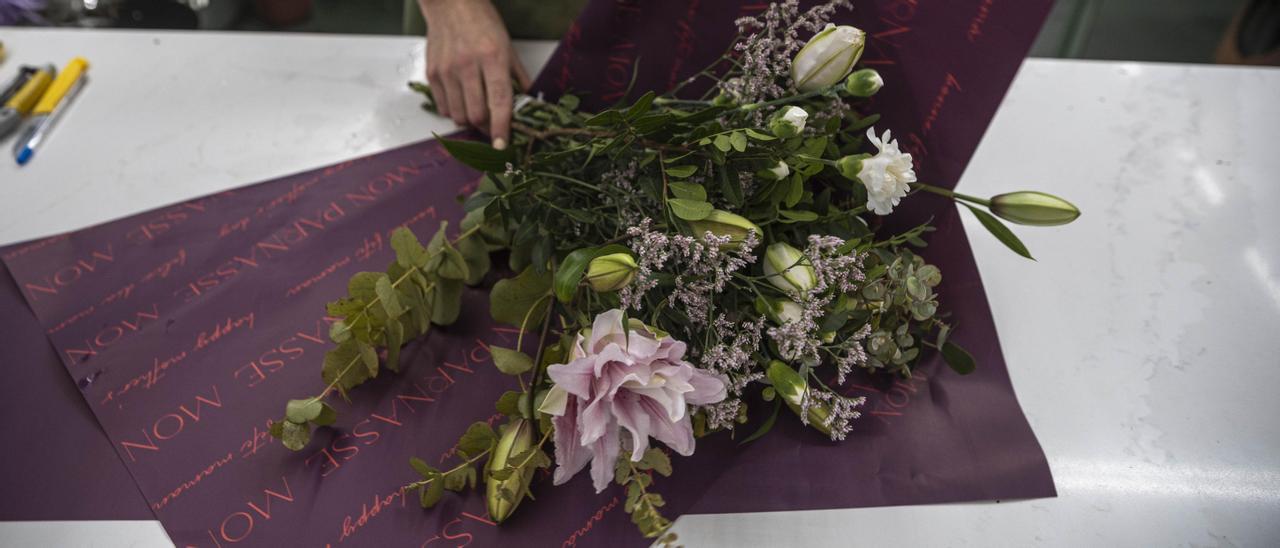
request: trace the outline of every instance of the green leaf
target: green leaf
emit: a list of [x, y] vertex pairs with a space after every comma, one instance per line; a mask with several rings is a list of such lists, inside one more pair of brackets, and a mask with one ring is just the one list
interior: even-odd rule
[[606, 110], [595, 115], [589, 118], [582, 123], [586, 126], [597, 126], [614, 125], [623, 121], [624, 117], [622, 113], [616, 110]]
[[490, 310], [492, 318], [498, 322], [519, 327], [528, 315], [527, 328], [534, 328], [541, 325], [547, 307], [550, 303], [545, 297], [551, 289], [552, 277], [550, 272], [539, 273], [533, 267], [528, 267], [517, 276], [498, 281], [490, 293]]
[[641, 460], [638, 464], [638, 467], [645, 470], [652, 470], [664, 476], [670, 476], [672, 472], [672, 464], [667, 454], [659, 448], [650, 448], [645, 451]]
[[[358, 299], [350, 298], [344, 298], [330, 302], [326, 306], [327, 314], [332, 317], [348, 317], [352, 315], [360, 313], [365, 307], [366, 303]], [[334, 342], [343, 342], [335, 340]]]
[[463, 280], [466, 285], [474, 286], [480, 283], [491, 267], [489, 251], [482, 238], [478, 233], [457, 242], [457, 250], [464, 260], [469, 275]]
[[976, 363], [973, 357], [966, 350], [952, 342], [946, 342], [941, 349], [941, 353], [944, 359], [953, 370], [962, 375], [966, 375], [972, 373], [976, 368]]
[[457, 446], [458, 451], [469, 458], [480, 454], [489, 449], [496, 443], [497, 439], [496, 435], [492, 428], [485, 422], [475, 422], [469, 426], [465, 433], [460, 437]]
[[554, 279], [555, 292], [558, 299], [563, 303], [567, 304], [571, 302], [584, 273], [591, 260], [597, 256], [597, 248], [589, 247], [576, 250], [568, 254], [558, 267]]
[[286, 405], [286, 417], [287, 421], [301, 424], [306, 423], [315, 419], [322, 413], [323, 406], [320, 400], [313, 398], [299, 399], [289, 400]]
[[376, 377], [378, 372], [379, 362], [376, 349], [371, 345], [357, 341], [360, 359], [367, 371], [370, 377]]
[[331, 340], [335, 343], [341, 343], [351, 338], [351, 334], [350, 329], [343, 320], [339, 320], [330, 325], [329, 335]]
[[434, 282], [431, 313], [432, 315], [431, 322], [437, 325], [445, 326], [453, 324], [460, 315], [463, 283], [459, 280], [439, 279]]
[[430, 478], [432, 481], [426, 485], [420, 488], [420, 503], [423, 508], [431, 508], [441, 500], [444, 492], [444, 483], [442, 480], [441, 475], [437, 472]]
[[385, 332], [387, 347], [387, 360], [386, 365], [393, 371], [399, 372], [399, 356], [401, 347], [404, 343], [404, 327], [400, 320], [390, 320], [385, 327]]
[[311, 428], [307, 422], [301, 424], [286, 420], [281, 423], [281, 434], [280, 438], [282, 443], [286, 448], [296, 451], [303, 449], [309, 443]]
[[[362, 383], [370, 378], [368, 367], [361, 366], [362, 355], [361, 346], [372, 348], [356, 340], [351, 339], [326, 352], [323, 362], [322, 371], [322, 380], [328, 384], [334, 384], [344, 396], [347, 390]], [[376, 353], [374, 357], [376, 361]]]
[[395, 229], [392, 233], [390, 239], [390, 244], [396, 255], [397, 263], [406, 268], [414, 266], [425, 266], [427, 257], [427, 252], [412, 231], [403, 226]]
[[716, 136], [713, 141], [715, 147], [722, 152], [728, 152], [732, 147], [731, 140], [729, 136], [725, 134], [721, 134]]
[[656, 96], [653, 91], [648, 91], [643, 95], [633, 104], [628, 108], [625, 116], [628, 120], [632, 120], [648, 112]]
[[773, 409], [770, 415], [756, 431], [739, 443], [739, 445], [744, 445], [762, 437], [771, 430], [776, 422], [782, 403], [782, 398], [765, 398], [768, 399], [773, 399], [774, 404]]
[[506, 164], [516, 162], [513, 149], [498, 150], [484, 143], [471, 141], [447, 139], [437, 136], [438, 141], [442, 144], [452, 157], [464, 164], [478, 170], [488, 172], [506, 172]]
[[786, 223], [803, 222], [811, 222], [816, 220], [820, 217], [817, 213], [806, 210], [780, 210], [779, 213], [784, 219], [780, 222]]
[[698, 201], [706, 201], [707, 197], [706, 189], [700, 184], [685, 182], [670, 182], [669, 187], [672, 192], [677, 198]]
[[410, 457], [410, 466], [420, 475], [425, 479], [428, 479], [439, 473], [436, 469], [432, 467], [418, 457]]
[[713, 207], [709, 202], [676, 198], [668, 200], [673, 213], [678, 217], [684, 220], [691, 221], [696, 221], [704, 219], [712, 213]]
[[379, 302], [389, 318], [395, 319], [405, 312], [400, 304], [398, 295], [389, 277], [384, 276], [377, 279], [375, 285], [375, 289]]
[[502, 373], [509, 375], [518, 375], [526, 372], [532, 369], [533, 365], [533, 359], [525, 353], [497, 346], [490, 346], [489, 349], [495, 365]]
[[776, 139], [776, 137], [771, 135], [760, 132], [753, 129], [748, 128], [744, 130], [748, 136], [754, 139], [764, 141], [771, 141]]
[[743, 152], [746, 150], [748, 143], [746, 135], [743, 132], [737, 131], [729, 134], [731, 147], [738, 152]]
[[326, 403], [321, 402], [321, 413], [312, 420], [313, 423], [319, 426], [327, 426], [331, 425], [336, 421], [337, 415], [336, 410]]
[[348, 285], [348, 292], [351, 297], [368, 303], [377, 298], [376, 287], [377, 280], [382, 279], [387, 277], [385, 273], [379, 272], [358, 272], [350, 278]]
[[523, 414], [519, 404], [523, 393], [518, 391], [505, 391], [495, 404], [495, 407], [498, 412], [511, 417], [519, 417]]
[[690, 176], [697, 172], [697, 166], [687, 165], [682, 166], [674, 166], [665, 168], [666, 174], [672, 177], [679, 178], [685, 178]]
[[908, 294], [913, 299], [917, 301], [922, 301], [928, 298], [928, 291], [925, 285], [915, 276], [910, 276], [906, 279], [905, 286]]
[[966, 204], [962, 204], [973, 213], [984, 227], [1001, 242], [1016, 253], [1026, 258], [1034, 260], [1025, 246], [1010, 229], [995, 217], [986, 212], [973, 207]]
[[784, 202], [788, 208], [793, 207], [798, 204], [803, 196], [804, 189], [803, 178], [800, 173], [794, 173], [792, 177], [790, 186]]

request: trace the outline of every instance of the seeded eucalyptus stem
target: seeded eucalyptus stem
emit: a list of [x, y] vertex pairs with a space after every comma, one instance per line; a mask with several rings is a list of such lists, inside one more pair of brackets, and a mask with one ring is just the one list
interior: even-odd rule
[[951, 198], [956, 200], [965, 201], [987, 207], [991, 206], [989, 200], [960, 193], [944, 188], [922, 183], [911, 183], [911, 186], [916, 189]]
[[[318, 394], [308, 400], [308, 404], [319, 400], [339, 383], [351, 369], [362, 359], [357, 355], [352, 358], [335, 377], [334, 381], [330, 383]], [[420, 267], [413, 265], [397, 279], [391, 283], [391, 288], [396, 288], [407, 279], [412, 273], [421, 271]], [[450, 242], [455, 244], [475, 234], [482, 227], [478, 225], [462, 233]], [[353, 318], [365, 317], [375, 304], [381, 301], [377, 296], [369, 302]], [[427, 256], [428, 261], [440, 252], [439, 251]], [[433, 281], [425, 290], [429, 290], [435, 286]], [[379, 334], [385, 331], [385, 326], [378, 331]], [[348, 323], [347, 330], [351, 329]]]
[[443, 477], [458, 471], [465, 467], [469, 466], [476, 461], [492, 452], [492, 446], [478, 454], [467, 459], [450, 470], [440, 473], [439, 475], [429, 479], [413, 482], [402, 487], [403, 491], [421, 487], [426, 485], [438, 478], [443, 478]]

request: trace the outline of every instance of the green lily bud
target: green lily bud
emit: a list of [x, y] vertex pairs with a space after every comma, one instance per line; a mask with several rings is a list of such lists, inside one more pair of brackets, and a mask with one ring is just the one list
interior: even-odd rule
[[688, 221], [696, 236], [700, 236], [706, 232], [722, 237], [726, 236], [730, 237], [730, 241], [721, 248], [732, 250], [737, 249], [748, 233], [753, 231], [758, 237], [764, 232], [756, 225], [745, 218], [735, 214], [716, 209], [704, 219], [696, 221]]
[[789, 106], [779, 110], [772, 118], [769, 127], [771, 133], [780, 138], [786, 138], [793, 137], [800, 134], [806, 126], [808, 114], [804, 109], [796, 106]]
[[837, 168], [841, 175], [850, 180], [858, 181], [858, 175], [862, 169], [862, 161], [870, 157], [868, 154], [847, 155], [837, 161]]
[[631, 283], [638, 269], [638, 265], [629, 253], [619, 252], [598, 257], [590, 261], [586, 277], [588, 283], [594, 291], [601, 293], [617, 291], [625, 287]]
[[[776, 392], [796, 415], [800, 416], [803, 411], [803, 401], [805, 393], [810, 389], [807, 382], [799, 373], [780, 361], [771, 361], [766, 373]], [[824, 425], [830, 413], [830, 408], [826, 403], [818, 401], [811, 401], [809, 406], [807, 419], [810, 426], [827, 435], [831, 434], [830, 428]]]
[[1055, 226], [1070, 223], [1080, 216], [1080, 211], [1071, 203], [1061, 198], [1045, 193], [1034, 191], [1019, 191], [999, 195], [991, 198], [989, 208], [992, 213], [1001, 218], [1017, 224], [1037, 226]]
[[770, 303], [769, 318], [779, 325], [799, 320], [802, 316], [803, 310], [799, 304], [789, 299], [777, 299]]
[[[526, 478], [523, 470], [517, 470], [507, 478], [499, 480], [486, 476], [486, 501], [489, 514], [492, 520], [500, 523], [510, 516], [523, 498], [523, 494], [531, 477]], [[529, 449], [532, 444], [532, 423], [526, 419], [517, 419], [506, 425], [491, 455], [487, 467], [488, 474], [503, 470], [507, 467], [511, 458]], [[514, 501], [509, 501], [500, 494], [504, 490], [515, 495]]]
[[812, 266], [800, 250], [784, 242], [779, 242], [771, 245], [766, 250], [763, 268], [765, 275], [770, 283], [788, 294], [799, 295], [808, 291], [816, 285], [816, 274]]
[[865, 33], [861, 30], [848, 25], [837, 26], [829, 23], [826, 28], [814, 36], [809, 41], [795, 56], [791, 66], [791, 74], [797, 89], [802, 92], [817, 91], [834, 85], [839, 82], [851, 71], [863, 52], [865, 44]]
[[883, 86], [884, 82], [880, 74], [874, 69], [867, 68], [858, 70], [849, 75], [845, 82], [845, 89], [851, 96], [863, 98], [870, 97], [879, 91]]

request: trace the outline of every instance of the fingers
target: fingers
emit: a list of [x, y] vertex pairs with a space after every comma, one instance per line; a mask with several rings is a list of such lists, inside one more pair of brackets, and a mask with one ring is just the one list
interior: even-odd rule
[[511, 78], [506, 61], [498, 58], [484, 64], [484, 78], [489, 116], [489, 133], [494, 148], [504, 149], [508, 141], [512, 111], [512, 95]]
[[464, 98], [466, 117], [467, 123], [476, 128], [483, 130], [487, 128], [489, 116], [485, 94], [485, 85], [481, 77], [481, 68], [473, 64], [462, 69], [459, 76]]
[[448, 92], [449, 110], [449, 116], [457, 125], [462, 126], [467, 124], [467, 118], [465, 100], [465, 96], [461, 84], [454, 75], [449, 74], [445, 76], [445, 81]]
[[[440, 67], [440, 63], [429, 54], [426, 70], [426, 75], [428, 84], [431, 90], [438, 114], [445, 117], [451, 117], [448, 88], [445, 82], [444, 73]], [[430, 43], [428, 49], [430, 54]]]

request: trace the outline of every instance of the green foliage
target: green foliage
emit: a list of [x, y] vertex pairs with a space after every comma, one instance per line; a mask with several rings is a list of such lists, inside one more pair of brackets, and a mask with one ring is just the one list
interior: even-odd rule
[[541, 325], [546, 309], [550, 304], [548, 297], [551, 291], [552, 277], [548, 271], [538, 272], [534, 267], [529, 267], [515, 277], [504, 279], [496, 283], [490, 294], [490, 312], [494, 320], [518, 327], [533, 328]]
[[496, 368], [503, 373], [509, 375], [518, 375], [530, 371], [533, 367], [533, 358], [522, 352], [497, 346], [490, 346], [489, 350]]
[[1007, 226], [993, 215], [969, 205], [964, 204], [975, 216], [983, 226], [985, 228], [1002, 243], [1017, 254], [1029, 259], [1034, 259], [1025, 246]]
[[344, 399], [350, 390], [377, 376], [382, 367], [379, 357], [379, 347], [386, 350], [386, 368], [398, 371], [401, 345], [426, 333], [432, 324], [445, 325], [455, 322], [459, 315], [463, 282], [482, 277], [489, 269], [488, 251], [475, 235], [480, 232], [478, 227], [459, 236], [456, 243], [446, 237], [447, 224], [442, 224], [429, 247], [423, 247], [408, 228], [400, 227], [391, 233], [390, 244], [397, 258], [385, 272], [361, 272], [353, 275], [348, 284], [348, 296], [329, 303], [326, 312], [337, 319], [330, 327], [329, 336], [336, 346], [325, 353], [320, 376], [327, 386], [319, 396], [287, 402], [284, 420], [273, 422], [271, 434], [292, 450], [300, 450], [308, 443], [313, 426], [329, 426], [337, 420], [336, 411], [321, 399], [331, 390], [336, 390]]

